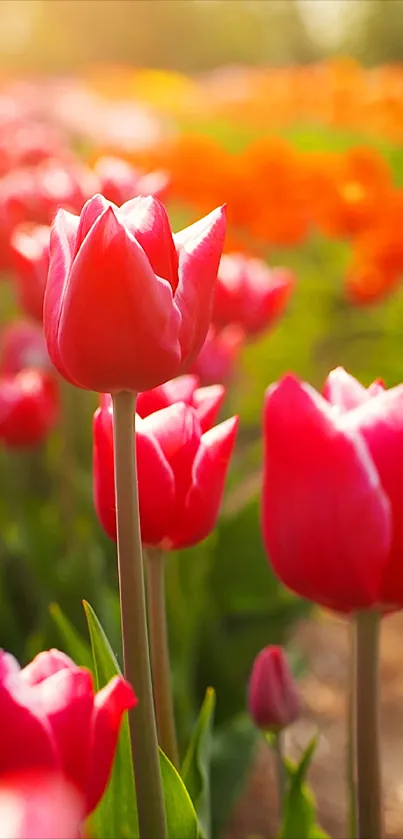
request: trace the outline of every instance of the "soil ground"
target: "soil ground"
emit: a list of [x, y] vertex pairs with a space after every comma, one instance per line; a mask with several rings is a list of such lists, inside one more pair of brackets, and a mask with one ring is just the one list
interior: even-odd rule
[[[318, 821], [333, 839], [347, 839], [346, 775], [346, 690], [349, 680], [348, 623], [324, 613], [318, 620], [304, 623], [299, 627], [296, 637], [296, 645], [307, 661], [307, 670], [300, 683], [303, 700], [303, 712], [300, 720], [286, 732], [286, 752], [295, 757], [316, 730], [321, 733], [310, 775], [310, 781], [318, 804]], [[386, 806], [386, 831], [388, 839], [402, 839], [403, 835], [403, 613], [383, 620], [381, 643], [381, 669], [382, 695], [381, 724], [384, 790]], [[275, 793], [274, 769], [271, 756], [263, 743], [243, 796], [233, 815], [228, 832], [228, 839], [246, 839], [253, 836], [270, 837], [276, 835], [277, 808]]]

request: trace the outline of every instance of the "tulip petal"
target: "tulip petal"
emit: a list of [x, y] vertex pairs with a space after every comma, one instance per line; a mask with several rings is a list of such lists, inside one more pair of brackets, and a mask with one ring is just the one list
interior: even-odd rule
[[56, 649], [52, 649], [40, 653], [25, 667], [21, 670], [21, 676], [28, 684], [33, 685], [38, 684], [60, 670], [69, 669], [76, 669], [75, 663], [64, 653]]
[[159, 200], [151, 196], [139, 196], [127, 202], [121, 207], [119, 212], [125, 224], [143, 249], [155, 274], [167, 280], [175, 293], [178, 283], [178, 257], [173, 238], [167, 210]]
[[32, 704], [31, 689], [22, 685], [17, 675], [1, 680], [0, 685], [0, 776], [7, 772], [21, 771], [35, 767], [49, 769], [59, 768], [59, 761], [52, 732], [46, 720]]
[[[83, 387], [101, 392], [111, 392], [119, 390], [147, 390], [174, 376], [177, 372], [180, 359], [180, 348], [178, 339], [181, 316], [172, 298], [172, 290], [168, 282], [154, 275], [142, 248], [120, 222], [110, 206], [97, 220], [84, 240], [73, 264], [63, 304], [56, 340], [57, 347], [56, 362], [61, 356], [68, 376]], [[53, 360], [53, 341], [48, 346]]]
[[386, 391], [380, 391], [376, 397], [344, 416], [344, 426], [360, 433], [366, 443], [379, 474], [382, 485], [392, 505], [393, 521], [393, 536], [391, 549], [382, 584], [382, 603], [403, 607], [403, 586], [401, 570], [403, 558], [403, 518], [401, 512], [403, 508], [403, 384]]
[[342, 367], [337, 367], [329, 373], [324, 386], [323, 393], [324, 397], [333, 405], [337, 406], [342, 411], [348, 411], [367, 401], [371, 398], [371, 393]]
[[193, 395], [193, 404], [197, 412], [200, 421], [201, 427], [203, 433], [210, 429], [215, 421], [223, 404], [225, 397], [225, 389], [223, 385], [218, 384], [196, 389]]
[[198, 381], [197, 377], [189, 374], [181, 376], [165, 383], [154, 389], [140, 393], [137, 398], [136, 405], [136, 412], [143, 418], [176, 402], [182, 401], [191, 404], [194, 391], [197, 387]]
[[45, 290], [44, 301], [44, 328], [46, 341], [50, 357], [57, 370], [72, 383], [74, 383], [65, 369], [60, 354], [58, 340], [59, 326], [63, 303], [67, 288], [67, 283], [72, 263], [79, 218], [63, 210], [59, 210], [56, 215], [51, 229], [50, 240], [50, 261], [48, 278]]
[[137, 417], [136, 445], [139, 492], [139, 503], [141, 534], [143, 543], [152, 546], [160, 545], [169, 531], [174, 513], [175, 493], [175, 481], [174, 474], [161, 448], [153, 435], [142, 429], [142, 425]]
[[91, 760], [88, 775], [89, 784], [87, 788], [87, 811], [91, 813], [101, 798], [108, 782], [113, 762], [120, 726], [124, 712], [136, 705], [137, 701], [132, 688], [123, 678], [115, 676], [95, 697], [90, 736], [91, 750]]
[[187, 547], [196, 544], [206, 538], [215, 526], [223, 493], [226, 476], [237, 433], [239, 418], [235, 416], [212, 428], [202, 435], [201, 442], [193, 466], [192, 483], [187, 496], [184, 511], [176, 525], [176, 529], [172, 536], [172, 547], [177, 548]]
[[216, 280], [226, 232], [225, 207], [221, 207], [194, 224], [174, 235], [174, 241], [179, 255], [179, 284], [174, 298], [182, 315], [182, 322], [180, 336], [183, 363], [190, 363], [197, 355], [205, 340], [211, 318]]
[[33, 690], [35, 694], [35, 700], [42, 713], [50, 725], [60, 758], [63, 771], [68, 779], [72, 781], [79, 789], [84, 790], [88, 775], [89, 751], [90, 746], [89, 737], [90, 722], [92, 714], [94, 701], [94, 693], [91, 673], [83, 668], [69, 667], [58, 671], [37, 684]]
[[116, 541], [116, 509], [114, 475], [114, 459], [112, 413], [106, 408], [100, 408], [94, 413], [93, 430], [93, 481], [94, 503], [97, 515], [104, 529], [109, 537]]
[[345, 611], [368, 607], [376, 603], [391, 541], [391, 516], [390, 505], [367, 447], [359, 435], [343, 429], [340, 415], [313, 389], [289, 376], [267, 390], [264, 411], [265, 461], [262, 507], [263, 535], [270, 562], [283, 583], [302, 596], [329, 607]]
[[75, 258], [82, 243], [97, 219], [111, 206], [111, 202], [107, 201], [102, 194], [96, 194], [87, 201], [81, 211], [79, 219], [79, 223], [77, 231], [74, 253], [74, 258]]
[[182, 402], [172, 405], [147, 417], [143, 422], [143, 427], [149, 437], [153, 437], [156, 441], [174, 475], [175, 489], [175, 513], [182, 517], [183, 505], [192, 480], [193, 463], [200, 444], [201, 434], [200, 423], [196, 411], [191, 407]]
[[61, 776], [56, 773], [45, 772], [40, 770], [27, 773], [19, 773], [3, 776], [0, 782], [0, 839], [78, 839], [84, 815], [83, 801], [78, 791]]

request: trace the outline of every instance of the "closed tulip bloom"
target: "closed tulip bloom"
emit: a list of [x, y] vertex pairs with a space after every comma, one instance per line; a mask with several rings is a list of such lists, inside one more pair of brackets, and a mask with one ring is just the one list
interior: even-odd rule
[[225, 388], [221, 385], [212, 385], [208, 387], [198, 387], [198, 377], [190, 374], [181, 376], [162, 385], [152, 390], [143, 392], [138, 395], [136, 403], [136, 410], [140, 417], [144, 418], [148, 415], [178, 402], [183, 402], [194, 407], [198, 415], [203, 433], [208, 430], [216, 420], [225, 396]]
[[42, 324], [43, 314], [43, 301], [49, 266], [49, 255], [50, 227], [41, 225], [21, 225], [15, 229], [12, 235], [10, 245], [13, 259], [18, 300], [20, 307], [25, 314]]
[[58, 774], [79, 793], [84, 816], [90, 814], [102, 797], [110, 776], [122, 717], [125, 711], [137, 703], [130, 684], [120, 677], [115, 677], [100, 692], [95, 693], [91, 673], [84, 668], [76, 666], [72, 660], [56, 649], [39, 654], [31, 663], [21, 670], [16, 660], [4, 652], [0, 653], [0, 696], [1, 704], [0, 727], [2, 748], [0, 754], [0, 783], [15, 773], [45, 772]]
[[42, 328], [33, 322], [18, 320], [6, 325], [0, 337], [1, 359], [1, 371], [5, 374], [14, 374], [30, 367], [49, 371], [53, 369], [48, 353]]
[[300, 711], [300, 701], [297, 687], [292, 675], [284, 650], [278, 646], [266, 646], [257, 656], [254, 662], [249, 682], [248, 693], [248, 704], [249, 712], [256, 726], [261, 729], [277, 732], [289, 725], [298, 718]]
[[[403, 467], [403, 384], [387, 390], [381, 381], [374, 381], [367, 390], [342, 368], [338, 368], [329, 374], [325, 388], [326, 396], [340, 413], [340, 422], [347, 433], [358, 434], [364, 442], [370, 455], [383, 490], [387, 497], [391, 520], [392, 536], [386, 564], [381, 577], [377, 600], [379, 605], [390, 609], [403, 607], [403, 487], [401, 478]], [[364, 526], [370, 528], [368, 521]]]
[[118, 208], [99, 195], [87, 202], [79, 218], [62, 210], [56, 216], [51, 234], [49, 275], [44, 300], [44, 326], [50, 358], [61, 374], [72, 383], [86, 389], [110, 393], [122, 390], [135, 391], [149, 390], [182, 373], [199, 351], [207, 334], [218, 267], [225, 234], [225, 216], [222, 207], [173, 237], [165, 208], [157, 199], [139, 197]]
[[[263, 537], [269, 560], [283, 583], [298, 594], [324, 606], [345, 612], [374, 606], [382, 602], [382, 584], [389, 561], [392, 541], [392, 506], [387, 487], [379, 469], [382, 456], [385, 470], [391, 467], [389, 449], [399, 448], [401, 435], [393, 430], [398, 402], [403, 418], [403, 388], [379, 394], [348, 413], [331, 405], [310, 386], [289, 375], [268, 389], [265, 397], [263, 427], [265, 449], [262, 506]], [[373, 434], [383, 452], [376, 463], [368, 440]], [[350, 399], [357, 398], [351, 387]]]
[[27, 447], [38, 445], [44, 441], [57, 422], [59, 415], [59, 399], [56, 381], [50, 374], [34, 369], [25, 369], [14, 375], [0, 376], [0, 441], [10, 448]]
[[239, 253], [223, 255], [219, 269], [214, 302], [213, 321], [218, 328], [234, 323], [241, 327], [249, 338], [255, 336], [272, 325], [284, 312], [294, 285], [294, 278], [292, 272], [283, 268], [270, 269], [263, 260], [249, 257]]
[[232, 379], [246, 336], [242, 329], [235, 324], [231, 324], [219, 331], [214, 327], [210, 327], [205, 341], [197, 357], [191, 366], [191, 371], [198, 376], [201, 384], [205, 386], [218, 382], [225, 383]]
[[[183, 548], [196, 544], [206, 538], [216, 524], [227, 471], [237, 432], [238, 418], [233, 417], [203, 433], [197, 410], [181, 401], [144, 418], [136, 417], [136, 441], [141, 535], [144, 544], [165, 549]], [[100, 522], [109, 536], [116, 540], [116, 514], [113, 460], [113, 410], [110, 400], [105, 400], [94, 416], [94, 491], [95, 505]]]
[[99, 179], [100, 189], [105, 198], [119, 206], [129, 200], [140, 195], [147, 196], [151, 195], [161, 200], [167, 189], [169, 181], [168, 175], [161, 170], [144, 174], [133, 167], [130, 163], [119, 157], [106, 156], [98, 159], [94, 170]]

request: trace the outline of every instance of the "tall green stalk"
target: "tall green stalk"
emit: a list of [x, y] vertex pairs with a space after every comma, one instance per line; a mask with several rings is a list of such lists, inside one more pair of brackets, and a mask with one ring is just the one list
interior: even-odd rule
[[167, 627], [165, 585], [165, 556], [160, 550], [148, 550], [147, 574], [148, 608], [151, 655], [155, 705], [159, 743], [162, 749], [175, 766], [179, 767], [179, 758], [174, 713], [171, 679], [171, 673]]
[[374, 610], [358, 611], [355, 617], [356, 636], [355, 651], [355, 724], [357, 779], [358, 839], [382, 839], [383, 831], [382, 792], [380, 760], [379, 705], [379, 656], [380, 614]]
[[141, 839], [165, 839], [167, 833], [155, 720], [148, 641], [142, 552], [139, 517], [135, 440], [135, 394], [123, 391], [113, 395], [113, 415], [118, 551], [118, 562], [124, 666], [125, 676], [132, 685], [139, 700], [137, 707], [129, 712], [129, 719], [140, 834]]

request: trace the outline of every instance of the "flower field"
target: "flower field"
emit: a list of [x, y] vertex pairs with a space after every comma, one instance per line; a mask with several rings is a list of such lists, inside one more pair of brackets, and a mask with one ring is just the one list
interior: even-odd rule
[[401, 357], [403, 312], [403, 68], [398, 63], [367, 68], [348, 58], [287, 67], [230, 67], [195, 76], [164, 70], [96, 63], [69, 77], [4, 77], [0, 89], [0, 779], [0, 836], [6, 839], [123, 839], [318, 838], [380, 839], [400, 836], [403, 826], [400, 759], [403, 579], [403, 394]]

